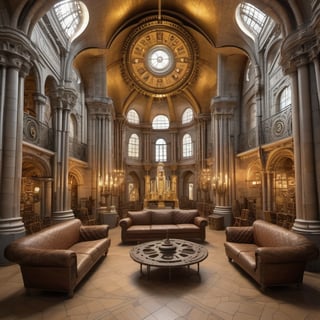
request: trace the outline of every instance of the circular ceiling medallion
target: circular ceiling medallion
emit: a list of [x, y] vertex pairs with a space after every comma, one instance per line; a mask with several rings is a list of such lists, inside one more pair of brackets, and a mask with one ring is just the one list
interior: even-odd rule
[[151, 72], [157, 75], [165, 75], [169, 73], [174, 67], [174, 56], [172, 52], [168, 47], [161, 45], [156, 45], [150, 49], [147, 54], [147, 59], [145, 64], [150, 71]]
[[170, 95], [176, 94], [186, 87], [194, 79], [197, 69], [197, 61], [198, 51], [197, 46], [192, 36], [182, 27], [170, 21], [162, 21], [154, 20], [154, 21], [143, 23], [128, 37], [123, 48], [123, 61], [122, 66], [123, 70], [123, 74], [128, 83], [144, 94], [156, 97], [164, 97]]

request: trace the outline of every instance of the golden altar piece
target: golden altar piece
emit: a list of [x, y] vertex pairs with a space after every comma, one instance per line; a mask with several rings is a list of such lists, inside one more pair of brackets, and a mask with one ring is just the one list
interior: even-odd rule
[[152, 180], [150, 175], [148, 173], [145, 177], [145, 191], [144, 208], [149, 208], [152, 204], [158, 208], [164, 208], [169, 205], [174, 208], [179, 208], [179, 202], [177, 196], [177, 176], [173, 174], [170, 176], [166, 176], [163, 163], [158, 163], [157, 168], [156, 175]]

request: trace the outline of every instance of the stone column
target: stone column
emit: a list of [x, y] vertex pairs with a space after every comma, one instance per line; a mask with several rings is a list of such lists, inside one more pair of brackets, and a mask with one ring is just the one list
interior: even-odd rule
[[77, 96], [73, 90], [65, 88], [58, 88], [50, 97], [54, 111], [54, 142], [55, 146], [54, 169], [53, 200], [53, 206], [52, 221], [59, 222], [66, 220], [74, 219], [74, 214], [70, 207], [70, 203], [68, 200], [69, 195], [68, 192], [68, 178], [69, 168], [68, 164], [69, 158], [69, 122], [70, 112], [76, 102]]
[[[314, 85], [311, 81], [317, 78], [317, 72], [314, 68], [314, 52], [319, 52], [319, 44], [317, 38], [306, 30], [302, 29], [287, 38], [283, 45], [282, 52], [283, 52], [282, 63], [285, 72], [291, 76], [293, 87], [292, 93], [293, 97], [293, 127], [295, 158], [296, 188], [296, 218], [292, 230], [306, 236], [315, 242], [320, 246], [320, 234], [319, 201], [320, 196], [319, 189], [319, 184], [320, 176], [316, 169], [316, 164], [320, 159], [320, 155], [317, 150], [317, 140], [320, 133], [317, 121], [312, 118], [317, 117], [317, 113], [313, 114], [313, 110], [319, 108], [319, 103], [318, 99], [312, 99], [313, 92], [312, 87]], [[309, 270], [320, 270], [320, 258], [319, 260], [308, 267]], [[304, 39], [304, 43], [301, 43], [301, 39]]]
[[213, 129], [214, 130], [213, 135], [214, 146], [213, 155], [213, 189], [215, 200], [214, 214], [224, 215], [224, 224], [227, 226], [232, 224], [232, 187], [233, 189], [232, 181], [234, 165], [233, 162], [234, 161], [233, 146], [232, 120], [236, 103], [236, 99], [231, 97], [215, 97], [212, 102], [212, 118], [214, 122]]
[[241, 88], [240, 78], [243, 73], [243, 66], [246, 62], [247, 58], [243, 55], [234, 54], [228, 55], [222, 53], [218, 55], [217, 68], [217, 96], [212, 99], [211, 110], [211, 116], [213, 123], [212, 127], [213, 129], [212, 135], [213, 143], [213, 173], [214, 177], [213, 182], [214, 195], [216, 200], [214, 213], [224, 215], [224, 225], [227, 226], [232, 223], [232, 202], [235, 194], [234, 185], [235, 158], [234, 143], [234, 111], [240, 100]]
[[113, 103], [110, 98], [99, 98], [94, 99], [87, 99], [86, 102], [88, 106], [89, 121], [88, 136], [88, 141], [90, 153], [89, 163], [92, 168], [92, 183], [93, 197], [95, 197], [97, 205], [97, 214], [100, 215], [100, 219], [103, 219], [105, 213], [110, 213], [111, 198], [112, 196], [110, 186], [111, 177], [114, 167], [114, 129], [113, 122], [114, 116]]
[[0, 33], [0, 41], [1, 45], [0, 52], [0, 264], [3, 265], [9, 263], [4, 256], [4, 249], [11, 241], [24, 235], [25, 230], [20, 213], [20, 204], [22, 156], [23, 124], [24, 84], [24, 80], [30, 69], [33, 57], [33, 50], [29, 40], [13, 31], [3, 29]]

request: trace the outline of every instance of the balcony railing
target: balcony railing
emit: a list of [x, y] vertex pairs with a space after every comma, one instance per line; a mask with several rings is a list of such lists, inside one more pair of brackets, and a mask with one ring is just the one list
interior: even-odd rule
[[36, 118], [26, 113], [24, 113], [23, 136], [23, 140], [27, 142], [48, 150], [54, 151], [54, 147], [53, 130], [43, 123], [39, 122]]
[[[53, 129], [49, 127], [43, 123], [39, 122], [35, 117], [28, 115], [30, 114], [24, 113], [23, 140], [36, 146], [52, 151], [54, 151], [54, 144]], [[87, 145], [76, 141], [70, 137], [69, 142], [69, 154], [70, 156], [83, 161], [87, 161]]]

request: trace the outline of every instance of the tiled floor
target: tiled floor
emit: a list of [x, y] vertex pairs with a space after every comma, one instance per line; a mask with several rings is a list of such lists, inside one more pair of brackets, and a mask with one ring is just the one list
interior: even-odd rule
[[268, 289], [263, 294], [255, 283], [236, 267], [228, 262], [224, 252], [223, 243], [225, 236], [224, 231], [207, 230], [207, 241], [205, 245], [209, 252], [208, 258], [200, 264], [201, 279], [197, 276], [195, 271], [187, 274], [185, 269], [178, 269], [173, 271], [171, 280], [169, 280], [167, 269], [152, 269], [150, 281], [140, 275], [139, 265], [131, 260], [128, 253], [131, 246], [120, 244], [120, 227], [110, 230], [112, 244], [108, 255], [78, 287], [73, 298], [68, 300], [63, 294], [53, 293], [35, 292], [30, 296], [26, 296], [18, 266], [0, 267], [0, 319], [60, 319], [102, 319], [137, 320], [141, 319], [156, 320], [190, 319], [194, 320], [217, 319], [249, 320], [253, 319], [268, 320], [273, 319], [278, 320], [299, 319], [312, 320], [320, 319], [320, 274], [305, 272], [303, 288], [289, 287], [280, 287]]

